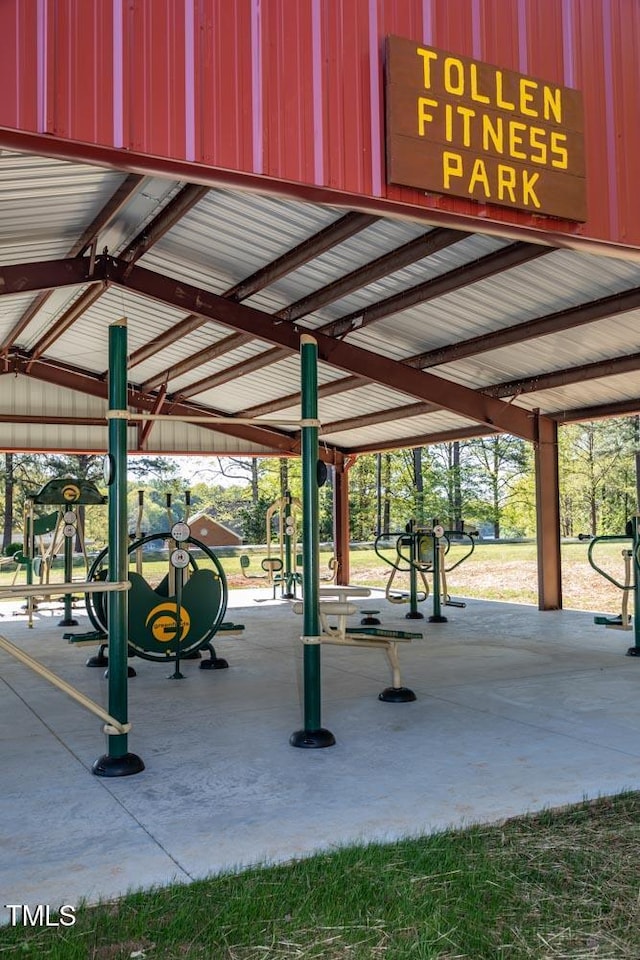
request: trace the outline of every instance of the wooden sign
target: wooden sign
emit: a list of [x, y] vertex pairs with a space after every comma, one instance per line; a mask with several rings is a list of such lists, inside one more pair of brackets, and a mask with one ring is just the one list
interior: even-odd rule
[[388, 181], [432, 192], [520, 209], [532, 213], [580, 221], [587, 220], [582, 94], [578, 91], [477, 61], [461, 57], [396, 37], [388, 37], [386, 65], [386, 136]]

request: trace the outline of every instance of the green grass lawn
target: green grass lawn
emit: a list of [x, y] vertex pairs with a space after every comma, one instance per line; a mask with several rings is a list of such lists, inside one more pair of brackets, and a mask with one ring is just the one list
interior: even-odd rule
[[635, 793], [488, 826], [481, 826], [388, 844], [345, 848], [287, 864], [139, 893], [96, 907], [79, 909], [76, 926], [44, 929], [6, 928], [0, 930], [0, 955], [68, 960], [303, 960], [307, 958], [367, 960], [625, 960], [640, 958], [640, 925], [638, 921], [640, 794]]
[[[532, 542], [504, 543], [484, 541], [478, 543], [472, 555], [448, 575], [448, 591], [453, 596], [537, 604], [537, 563], [536, 544]], [[622, 594], [590, 568], [587, 559], [588, 542], [562, 544], [563, 586], [565, 608], [619, 612]], [[354, 549], [350, 553], [350, 583], [384, 589], [392, 568], [375, 554], [372, 548]], [[220, 557], [230, 590], [268, 585], [262, 578], [261, 562], [266, 552], [251, 552], [248, 579], [242, 575], [239, 556]], [[625, 543], [604, 543], [597, 546], [597, 559], [608, 572], [623, 581], [624, 569], [621, 551]], [[167, 559], [152, 559], [145, 554], [143, 574], [154, 585], [167, 573]], [[329, 550], [322, 550], [320, 557], [321, 577], [328, 578], [330, 574], [328, 565], [332, 555]], [[13, 564], [0, 568], [0, 585], [11, 583], [15, 572]], [[57, 558], [51, 574], [52, 582], [61, 581], [63, 572], [62, 558]], [[394, 581], [394, 588], [408, 590], [408, 574], [399, 572]], [[453, 545], [446, 559], [448, 567], [462, 555], [463, 548]], [[84, 574], [82, 564], [77, 561], [74, 567], [74, 577], [79, 580]], [[17, 581], [24, 584], [26, 578], [23, 570]], [[389, 559], [396, 558], [391, 550], [384, 552]], [[206, 566], [210, 561], [200, 558], [197, 563]]]

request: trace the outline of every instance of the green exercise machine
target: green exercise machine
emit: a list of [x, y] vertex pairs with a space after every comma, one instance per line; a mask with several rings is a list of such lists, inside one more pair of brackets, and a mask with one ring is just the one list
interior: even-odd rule
[[[37, 492], [30, 495], [26, 500], [24, 525], [25, 537], [23, 550], [13, 556], [17, 564], [16, 577], [21, 567], [25, 567], [27, 584], [32, 586], [36, 577], [43, 588], [42, 598], [48, 599], [55, 591], [50, 582], [50, 571], [58, 549], [62, 545], [64, 562], [64, 581], [69, 584], [73, 578], [74, 542], [79, 539], [85, 566], [85, 574], [88, 568], [88, 558], [79, 508], [89, 505], [106, 505], [107, 499], [90, 480], [74, 478], [56, 478], [45, 483]], [[64, 612], [60, 626], [76, 626], [78, 622], [73, 615], [73, 595], [66, 592], [63, 596]], [[33, 628], [33, 614], [39, 598], [29, 594], [27, 601], [28, 625]], [[36, 507], [56, 506], [57, 510], [40, 516], [36, 515]], [[47, 536], [49, 543], [44, 546]]]
[[[446, 530], [434, 519], [430, 527], [419, 525], [412, 519], [407, 524], [404, 531], [378, 535], [374, 543], [376, 555], [392, 568], [386, 587], [386, 599], [392, 603], [410, 603], [406, 619], [424, 619], [424, 615], [418, 608], [418, 604], [427, 600], [430, 590], [427, 575], [433, 575], [433, 613], [428, 619], [431, 623], [447, 623], [447, 617], [442, 614], [442, 605], [464, 608], [465, 602], [452, 599], [448, 592], [446, 574], [454, 570], [472, 554], [475, 548], [474, 534], [465, 531]], [[453, 544], [464, 544], [467, 552], [447, 566], [446, 557]], [[405, 591], [397, 589], [394, 584], [397, 574], [409, 574], [409, 589]], [[388, 548], [390, 540], [394, 540], [394, 552], [391, 557], [383, 551], [384, 546]]]
[[[128, 545], [128, 555], [139, 569], [139, 557], [146, 547], [156, 542], [169, 543], [169, 567], [157, 586], [151, 586], [138, 570], [129, 569], [128, 578], [131, 585], [129, 592], [127, 635], [129, 656], [137, 656], [147, 660], [175, 663], [170, 679], [183, 679], [179, 664], [186, 659], [200, 659], [202, 651], [208, 651], [210, 658], [201, 660], [200, 669], [210, 670], [228, 668], [227, 660], [218, 657], [211, 641], [215, 634], [236, 635], [243, 631], [244, 625], [224, 621], [227, 606], [228, 592], [225, 574], [219, 559], [208, 546], [192, 536], [187, 522], [181, 521], [173, 524], [172, 531], [146, 535]], [[107, 640], [107, 610], [103, 594], [91, 593], [86, 596], [87, 612], [96, 632], [92, 635], [69, 636], [70, 642], [78, 644]], [[108, 569], [108, 549], [104, 549], [95, 559], [89, 571], [88, 581], [106, 580]], [[89, 659], [86, 665], [94, 667], [107, 666], [106, 642], [101, 642], [98, 655]], [[200, 565], [195, 551], [201, 553], [211, 566]], [[135, 675], [130, 667], [129, 675]]]
[[[622, 591], [621, 612], [616, 616], [597, 615], [594, 619], [594, 623], [609, 628], [634, 632], [634, 645], [628, 648], [627, 656], [640, 657], [640, 602], [638, 586], [640, 563], [640, 532], [639, 528], [640, 516], [634, 516], [626, 524], [625, 535], [606, 535], [593, 537], [590, 541], [588, 549], [588, 560], [592, 568], [609, 582]], [[624, 565], [624, 583], [618, 580], [600, 566], [593, 557], [597, 546], [602, 543], [624, 543], [625, 545], [621, 551]], [[633, 614], [629, 614], [629, 599], [631, 595], [633, 599]]]

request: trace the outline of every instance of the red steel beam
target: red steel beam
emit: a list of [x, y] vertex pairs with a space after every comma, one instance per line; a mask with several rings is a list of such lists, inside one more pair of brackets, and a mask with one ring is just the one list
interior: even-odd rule
[[[534, 439], [533, 422], [526, 411], [424, 372], [355, 346], [314, 332], [318, 345], [318, 355], [321, 360], [351, 373], [360, 375], [421, 400], [434, 403], [474, 420], [530, 440]], [[273, 317], [253, 308], [235, 303], [211, 292], [175, 280], [136, 266], [114, 271], [114, 280], [126, 288], [160, 301], [208, 316], [218, 322], [262, 340], [298, 352], [300, 332], [290, 322], [273, 323]]]
[[[29, 364], [28, 375], [33, 378], [102, 399], [107, 398], [107, 384], [102, 375], [97, 375], [63, 364], [47, 361], [36, 361]], [[279, 432], [276, 428], [267, 428], [256, 425], [217, 423], [209, 425], [199, 424], [202, 428], [229, 435], [264, 446], [268, 449], [283, 455], [296, 453], [299, 444], [298, 437]], [[169, 411], [178, 420], [190, 416], [215, 415], [225, 415], [218, 411], [193, 404], [183, 403], [172, 403]], [[154, 395], [150, 396], [131, 386], [128, 391], [128, 405], [142, 412], [152, 413], [158, 398]], [[9, 361], [8, 372], [25, 373], [25, 358], [13, 358]], [[329, 460], [329, 452], [325, 451]]]
[[422, 369], [455, 361], [527, 340], [552, 334], [636, 309], [640, 306], [640, 286], [629, 290], [514, 325], [413, 356], [404, 360], [405, 364]]
[[[273, 314], [274, 321], [296, 321], [370, 283], [466, 238], [470, 235], [454, 230], [437, 228], [372, 261]], [[290, 351], [284, 349], [269, 351], [233, 366], [233, 378], [249, 374], [274, 363], [287, 356]], [[196, 382], [179, 392], [181, 396], [191, 397], [227, 382], [224, 371]], [[191, 359], [193, 369], [200, 365], [200, 355]], [[162, 375], [158, 374], [155, 379], [156, 384]], [[167, 375], [172, 376], [172, 371], [164, 371]]]
[[[259, 404], [247, 409], [238, 416], [257, 417], [291, 407], [298, 407], [300, 403], [300, 393], [296, 392], [280, 398]], [[344, 379], [332, 381], [318, 387], [318, 398], [321, 399], [359, 387], [368, 381], [360, 376], [352, 376]]]
[[526, 378], [522, 378], [482, 388], [482, 392], [495, 397], [503, 398], [555, 388], [582, 382], [636, 371], [640, 369], [640, 353], [636, 353], [625, 356], [580, 365]]
[[494, 435], [498, 430], [478, 425], [474, 427], [456, 428], [435, 433], [416, 435], [409, 437], [404, 437], [388, 443], [375, 443], [357, 446], [350, 449], [348, 456], [359, 456], [365, 454], [390, 452], [400, 449], [406, 449], [431, 445], [436, 443], [451, 442], [458, 440], [471, 439], [478, 437]]
[[[128, 174], [107, 202], [67, 253], [67, 257], [82, 257], [86, 250], [99, 236], [100, 232], [106, 228], [118, 214], [137, 190], [144, 177], [136, 174]], [[40, 293], [23, 313], [12, 329], [0, 344], [0, 354], [5, 354], [11, 347], [51, 296], [51, 290]]]
[[[182, 189], [142, 231], [129, 243], [120, 256], [120, 260], [132, 265], [150, 249], [163, 236], [195, 205], [207, 194], [208, 188], [189, 184]], [[42, 338], [33, 347], [31, 354], [33, 361], [40, 359], [57, 339], [65, 333], [81, 315], [102, 295], [104, 288], [99, 288], [86, 293], [69, 307], [56, 322], [52, 324]]]
[[[222, 295], [236, 302], [246, 299], [323, 253], [360, 232], [380, 218], [370, 215], [350, 212], [225, 291]], [[251, 341], [251, 336], [239, 334], [219, 343], [218, 350], [211, 356], [204, 358], [202, 353], [180, 365], [180, 372], [176, 373], [176, 367], [169, 368], [155, 375], [146, 382], [145, 387], [149, 390], [170, 379], [174, 379], [210, 360]], [[185, 320], [139, 351], [129, 360], [129, 366], [140, 362], [169, 344], [206, 323], [207, 319], [191, 314]], [[156, 342], [161, 345], [154, 349]]]
[[442, 409], [439, 405], [421, 402], [407, 405], [389, 410], [384, 410], [347, 419], [322, 424], [319, 432], [321, 436], [339, 432], [343, 432], [390, 421], [420, 416]]
[[[326, 335], [340, 337], [417, 305], [454, 291], [552, 252], [555, 248], [521, 242], [517, 242], [437, 277], [431, 279], [362, 309], [356, 311], [323, 325], [317, 329]], [[368, 382], [366, 378], [361, 378], [358, 384], [351, 383], [351, 377], [343, 381], [343, 389], [348, 390]], [[299, 393], [294, 402], [299, 403]], [[336, 384], [336, 393], [341, 392]], [[272, 410], [280, 409], [275, 405]]]
[[619, 416], [632, 415], [640, 413], [640, 398], [570, 409], [547, 414], [549, 418], [561, 424], [607, 418]]
[[93, 273], [88, 258], [70, 258], [12, 265], [0, 266], [0, 296], [43, 290], [98, 281], [104, 278], [99, 260]]

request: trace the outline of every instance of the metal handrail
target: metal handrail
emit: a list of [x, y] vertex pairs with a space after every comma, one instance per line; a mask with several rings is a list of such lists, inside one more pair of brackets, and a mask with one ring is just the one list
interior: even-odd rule
[[[618, 588], [624, 591], [629, 591], [635, 589], [635, 585], [631, 584], [627, 585], [623, 584], [618, 581], [599, 566], [593, 559], [593, 550], [597, 542], [619, 542], [632, 540], [632, 537], [617, 535], [604, 535], [595, 537], [589, 543], [587, 558], [593, 569]], [[638, 548], [636, 548], [635, 555], [636, 564], [640, 564], [638, 556]], [[639, 541], [638, 547], [640, 547]]]

